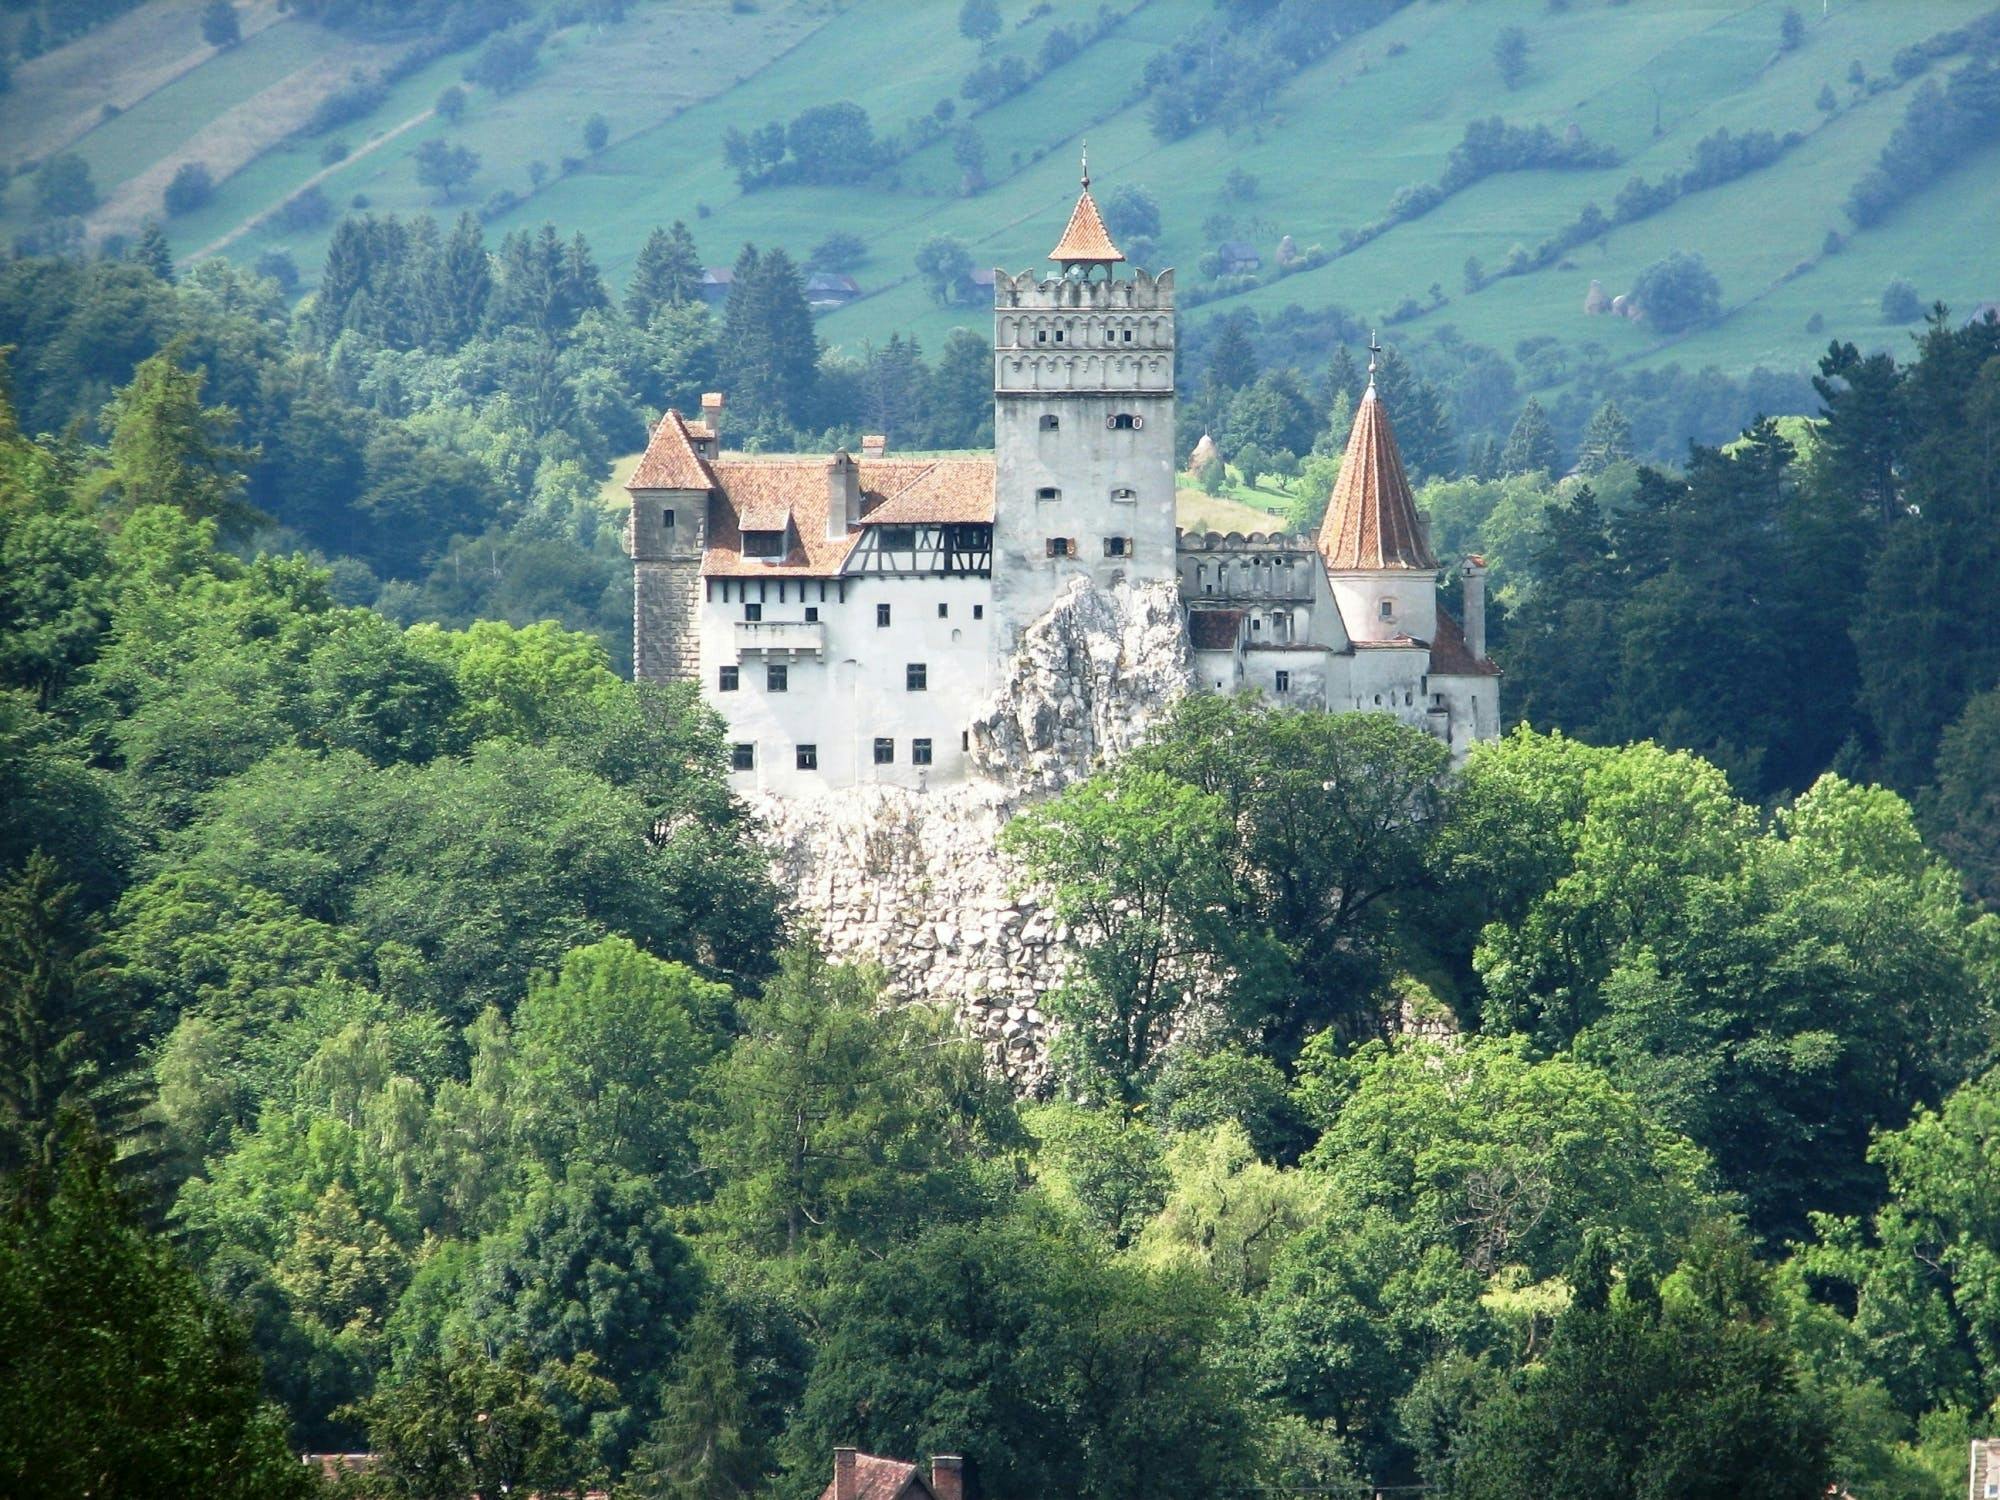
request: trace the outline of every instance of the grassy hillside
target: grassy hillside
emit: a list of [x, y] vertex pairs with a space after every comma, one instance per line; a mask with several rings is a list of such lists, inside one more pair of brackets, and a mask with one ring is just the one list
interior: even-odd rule
[[[709, 262], [727, 264], [745, 239], [804, 252], [836, 228], [860, 236], [870, 256], [854, 273], [869, 295], [822, 320], [827, 341], [852, 348], [903, 329], [933, 348], [952, 325], [984, 323], [978, 307], [937, 307], [913, 272], [913, 251], [934, 232], [960, 237], [981, 263], [1038, 264], [1071, 199], [1083, 139], [1100, 185], [1143, 184], [1163, 210], [1158, 261], [1180, 266], [1186, 288], [1220, 225], [1271, 258], [1281, 235], [1338, 252], [1342, 233], [1379, 218], [1400, 186], [1436, 179], [1469, 121], [1498, 113], [1514, 123], [1577, 130], [1620, 155], [1616, 167], [1495, 175], [1354, 251], [1268, 285], [1205, 302], [1194, 316], [1339, 305], [1373, 321], [1440, 286], [1447, 302], [1395, 325], [1391, 339], [1418, 340], [1445, 326], [1504, 351], [1534, 336], [1598, 344], [1617, 363], [1800, 367], [1825, 341], [1808, 323], [1871, 343], [1900, 339], [1880, 316], [1881, 290], [1895, 276], [1961, 307], [2000, 295], [1989, 247], [2000, 239], [1999, 148], [1980, 153], [1873, 229], [1853, 234], [1839, 205], [1900, 120], [1916, 81], [1896, 82], [1889, 61], [1899, 48], [1980, 14], [1972, 0], [1845, 0], [1811, 1], [1803, 46], [1779, 50], [1782, 0], [1577, 0], [1554, 14], [1544, 0], [1420, 0], [1290, 78], [1262, 118], [1163, 144], [1147, 126], [1142, 70], [1212, 11], [1210, 0], [1115, 0], [1118, 24], [1009, 102], [974, 114], [957, 91], [981, 57], [1034, 56], [1051, 26], [1089, 22], [1096, 7], [1002, 4], [1007, 24], [986, 54], [957, 32], [957, 0], [634, 0], [625, 23], [556, 26], [528, 86], [504, 98], [479, 89], [456, 127], [430, 112], [471, 54], [443, 57], [395, 85], [367, 118], [317, 139], [288, 135], [320, 97], [394, 48], [341, 38], [258, 2], [245, 7], [246, 41], [223, 53], [199, 46], [190, 0], [160, 0], [20, 70], [0, 109], [0, 148], [15, 164], [64, 145], [85, 157], [105, 198], [90, 227], [106, 233], [136, 226], [180, 161], [203, 159], [221, 183], [211, 204], [168, 225], [176, 254], [290, 252], [310, 285], [327, 231], [284, 234], [262, 217], [311, 181], [339, 208], [452, 214], [508, 190], [523, 201], [492, 218], [493, 233], [545, 220], [586, 231], [615, 285], [652, 226], [685, 217]], [[989, 188], [963, 197], [947, 139], [855, 186], [739, 189], [718, 148], [724, 132], [787, 119], [809, 104], [852, 99], [885, 134], [951, 97], [987, 145]], [[1575, 250], [1559, 264], [1466, 291], [1462, 270], [1469, 255], [1496, 270], [1516, 245], [1531, 249], [1592, 201], [1607, 209], [1626, 180], [1684, 170], [1699, 140], [1720, 128], [1804, 133], [1778, 161]], [[1618, 293], [1648, 264], [1677, 249], [1699, 250], [1720, 279], [1726, 314], [1678, 341], [1637, 323], [1582, 312], [1591, 279]], [[476, 149], [481, 171], [453, 203], [417, 185], [412, 156], [438, 136]], [[1519, 88], [1504, 88], [1491, 55], [1496, 33], [1512, 24], [1528, 32], [1529, 66]], [[0, 202], [0, 233], [27, 227], [31, 192], [20, 178]], [[587, 154], [581, 129], [594, 112], [612, 123], [608, 148]], [[1231, 170], [1257, 178], [1255, 197], [1231, 202], [1222, 187]], [[1846, 78], [1855, 59], [1888, 87], [1855, 89]], [[322, 152], [336, 138], [350, 155], [329, 168]], [[1815, 103], [1830, 84], [1839, 106], [1830, 116]], [[1848, 236], [1838, 254], [1824, 253], [1829, 229]]]

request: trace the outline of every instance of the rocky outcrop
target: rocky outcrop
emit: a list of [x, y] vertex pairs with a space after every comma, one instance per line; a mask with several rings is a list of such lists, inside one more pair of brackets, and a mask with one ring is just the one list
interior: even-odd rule
[[988, 708], [971, 726], [971, 759], [976, 769], [1006, 789], [1031, 794], [1052, 792], [1132, 747], [1193, 685], [1192, 655], [1177, 587], [1172, 581], [1118, 586], [1106, 593], [1077, 578], [1046, 612], [1023, 632], [1016, 653]]
[[1192, 655], [1174, 583], [1120, 585], [1106, 594], [1079, 579], [1025, 633], [1004, 681], [972, 729], [973, 760], [981, 778], [967, 784], [921, 791], [873, 785], [804, 798], [752, 798], [771, 837], [779, 880], [832, 957], [877, 963], [887, 974], [889, 997], [950, 1007], [985, 1046], [992, 1064], [1030, 1091], [1047, 1082], [1045, 995], [1062, 980], [1062, 932], [1022, 885], [1020, 872], [997, 848], [1000, 830], [1025, 799], [1050, 794], [1133, 746], [1192, 685]]

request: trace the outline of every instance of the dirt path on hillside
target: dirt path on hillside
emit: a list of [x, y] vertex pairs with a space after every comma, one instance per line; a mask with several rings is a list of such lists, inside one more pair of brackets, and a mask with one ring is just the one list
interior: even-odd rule
[[[337, 172], [370, 154], [433, 116], [436, 110], [427, 108], [372, 139], [341, 161], [321, 169], [294, 186], [288, 198], [321, 184]], [[236, 225], [223, 235], [196, 250], [186, 259], [190, 263], [218, 253], [248, 232], [265, 216], [262, 212]]]
[[[101, 122], [106, 104], [125, 111], [188, 73], [215, 54], [201, 38], [199, 19], [204, 0], [156, 0], [40, 57], [15, 66], [12, 89], [0, 97], [0, 157], [9, 167], [40, 159], [71, 146]], [[278, 10], [278, 0], [240, 0], [239, 13], [242, 34], [246, 38], [288, 19]]]

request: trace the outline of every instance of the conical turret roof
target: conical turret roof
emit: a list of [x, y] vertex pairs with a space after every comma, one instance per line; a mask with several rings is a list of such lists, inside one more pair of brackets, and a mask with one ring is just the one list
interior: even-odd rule
[[1410, 570], [1435, 572], [1440, 567], [1426, 541], [1386, 408], [1376, 392], [1371, 358], [1371, 378], [1357, 410], [1351, 434], [1317, 542], [1329, 568], [1336, 571]]
[[1082, 171], [1080, 193], [1064, 232], [1048, 258], [1063, 263], [1086, 262], [1101, 263], [1122, 262], [1125, 258], [1112, 241], [1090, 191], [1090, 179], [1086, 161]]

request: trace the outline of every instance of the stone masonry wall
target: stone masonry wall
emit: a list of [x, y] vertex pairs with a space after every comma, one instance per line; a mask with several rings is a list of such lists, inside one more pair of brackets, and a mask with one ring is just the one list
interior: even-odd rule
[[1047, 992], [1061, 982], [1063, 933], [996, 846], [1001, 827], [1026, 801], [1050, 794], [1134, 745], [1192, 685], [1192, 658], [1174, 583], [1121, 585], [1104, 592], [1079, 581], [1026, 630], [992, 700], [972, 726], [974, 782], [925, 790], [868, 785], [808, 798], [753, 797], [752, 804], [769, 831], [781, 886], [792, 893], [803, 918], [838, 960], [878, 962], [887, 972], [891, 997], [950, 1007], [986, 1049], [991, 1063], [1030, 1091], [1046, 1083]]

